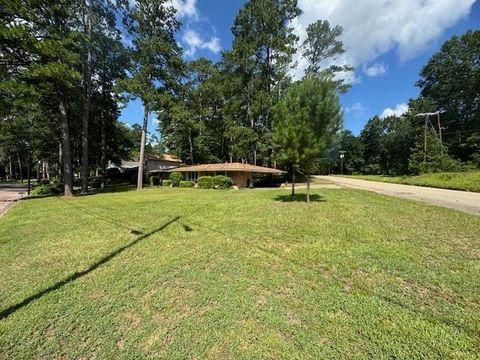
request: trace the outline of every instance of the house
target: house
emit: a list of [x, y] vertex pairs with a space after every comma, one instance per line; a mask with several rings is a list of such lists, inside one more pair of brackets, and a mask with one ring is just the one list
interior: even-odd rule
[[[168, 154], [154, 155], [149, 154], [145, 156], [144, 170], [145, 176], [156, 175], [164, 178], [168, 178], [168, 169], [177, 168], [183, 164], [182, 160], [176, 156]], [[139, 163], [139, 159], [133, 160], [126, 160], [122, 159], [119, 166], [112, 163], [109, 164], [108, 169], [110, 173], [118, 172], [122, 174], [124, 178], [129, 178], [134, 179], [137, 175]]]
[[224, 175], [230, 177], [232, 180], [234, 185], [240, 188], [249, 186], [252, 180], [253, 174], [272, 174], [280, 175], [285, 173], [284, 171], [271, 168], [235, 162], [236, 163], [226, 163], [204, 164], [189, 166], [185, 166], [172, 169], [169, 169], [168, 172], [181, 172], [183, 175], [185, 180], [197, 181], [198, 177], [205, 176], [209, 176]]

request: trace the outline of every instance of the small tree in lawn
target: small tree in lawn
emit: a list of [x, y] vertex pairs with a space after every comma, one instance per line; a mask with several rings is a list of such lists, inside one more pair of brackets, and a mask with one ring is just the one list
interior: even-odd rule
[[307, 178], [307, 202], [310, 202], [310, 175], [316, 170], [323, 155], [332, 137], [340, 128], [342, 120], [342, 112], [338, 96], [336, 92], [336, 84], [329, 78], [320, 78], [316, 76], [308, 76], [296, 83], [288, 91], [285, 98], [274, 107], [274, 118], [275, 122], [274, 135], [274, 141], [278, 151], [279, 159], [292, 166], [293, 171], [292, 196], [294, 196], [295, 174], [297, 170], [303, 171]]

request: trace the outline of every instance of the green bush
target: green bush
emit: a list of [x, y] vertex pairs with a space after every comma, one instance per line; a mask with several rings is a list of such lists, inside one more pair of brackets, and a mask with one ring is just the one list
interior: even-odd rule
[[177, 172], [171, 172], [169, 178], [172, 183], [173, 188], [174, 187], [178, 187], [180, 183], [183, 179], [183, 175], [181, 173]]
[[161, 185], [161, 186], [166, 187], [168, 187], [172, 185], [172, 181], [170, 180], [162, 180]]
[[97, 176], [89, 178], [89, 186], [95, 189], [97, 189], [101, 188], [102, 181], [102, 177], [100, 176]]
[[48, 185], [50, 184], [50, 180], [47, 178], [43, 178], [40, 180], [40, 184], [43, 185]]
[[73, 181], [73, 186], [78, 187], [80, 187], [82, 184], [81, 178], [74, 178]]
[[42, 185], [35, 187], [35, 188], [32, 192], [33, 195], [55, 195], [59, 194], [63, 191], [62, 190], [61, 186], [57, 186], [49, 184], [44, 184], [46, 185]]
[[211, 176], [200, 176], [197, 181], [199, 188], [206, 189], [212, 189], [214, 186], [213, 181], [213, 177]]
[[214, 177], [213, 178], [213, 187], [216, 189], [227, 189], [231, 187], [232, 187], [233, 183], [232, 179], [229, 177], [221, 175], [219, 175]]
[[195, 183], [192, 181], [180, 181], [179, 186], [180, 187], [185, 188], [194, 187]]
[[159, 186], [160, 184], [160, 180], [159, 176], [151, 176], [150, 179], [150, 185], [153, 186]]

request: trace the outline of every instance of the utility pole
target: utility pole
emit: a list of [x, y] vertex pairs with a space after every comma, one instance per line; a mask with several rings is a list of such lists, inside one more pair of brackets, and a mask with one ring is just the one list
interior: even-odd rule
[[423, 161], [424, 165], [426, 164], [427, 154], [428, 129], [428, 124], [430, 115], [431, 116], [437, 116], [437, 119], [439, 131], [439, 137], [441, 144], [441, 151], [443, 155], [443, 144], [442, 133], [442, 129], [440, 121], [440, 113], [445, 112], [443, 111], [435, 111], [437, 112], [425, 113], [421, 113], [416, 115], [416, 117], [425, 117], [424, 132], [424, 159]]
[[437, 121], [438, 125], [439, 135], [441, 146], [441, 152], [443, 156], [443, 146], [442, 129], [443, 129], [441, 125], [440, 118], [440, 112], [437, 112]]
[[426, 164], [427, 152], [427, 147], [428, 129], [428, 115], [425, 115], [424, 135], [424, 157], [423, 162], [424, 166]]

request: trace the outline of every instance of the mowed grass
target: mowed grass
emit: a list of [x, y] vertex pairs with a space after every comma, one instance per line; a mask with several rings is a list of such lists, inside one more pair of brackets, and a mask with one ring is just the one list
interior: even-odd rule
[[51, 198], [21, 201], [0, 219], [0, 359], [100, 358], [237, 359], [389, 358], [476, 359], [480, 351], [480, 217], [363, 191], [326, 189], [315, 190], [314, 203], [289, 202], [287, 189], [233, 191], [150, 188], [139, 193], [134, 191], [101, 194], [71, 199]]
[[441, 188], [476, 192], [480, 192], [480, 171], [474, 171], [472, 172], [435, 173], [422, 174], [417, 176], [392, 176], [370, 175], [361, 175], [347, 176], [355, 178], [374, 181], [394, 183]]

